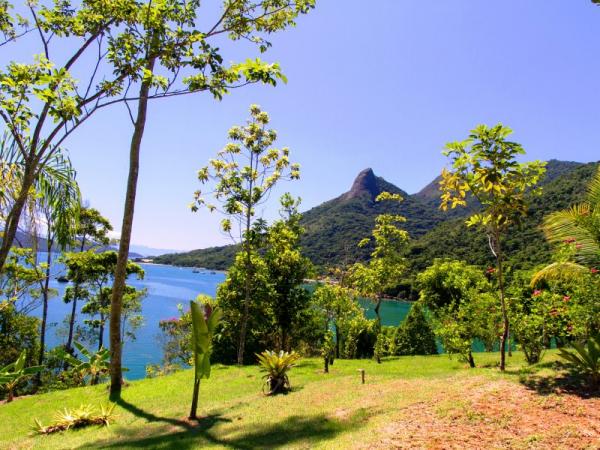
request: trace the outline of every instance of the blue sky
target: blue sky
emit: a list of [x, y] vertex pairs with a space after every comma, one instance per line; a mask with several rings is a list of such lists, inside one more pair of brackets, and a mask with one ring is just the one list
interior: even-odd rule
[[[258, 103], [271, 114], [273, 127], [279, 131], [279, 145], [290, 147], [293, 159], [302, 165], [302, 180], [285, 184], [279, 191], [287, 190], [302, 197], [305, 210], [348, 190], [355, 175], [366, 167], [412, 194], [438, 175], [445, 162], [440, 152], [447, 141], [463, 139], [476, 124], [502, 122], [516, 130], [513, 138], [523, 144], [530, 159], [561, 159], [587, 162], [600, 159], [600, 9], [587, 0], [507, 0], [500, 2], [473, 0], [411, 0], [345, 1], [319, 0], [316, 10], [300, 19], [297, 27], [272, 38], [273, 48], [263, 59], [280, 62], [290, 82], [275, 88], [258, 86], [236, 91], [219, 103], [205, 94], [152, 102], [143, 147], [133, 238], [133, 243], [165, 248], [192, 249], [230, 242], [218, 229], [219, 218], [205, 212], [193, 214], [187, 208], [198, 185], [195, 172], [225, 144], [228, 127], [245, 121], [249, 104]], [[85, 198], [120, 228], [131, 126], [125, 110], [121, 107], [102, 112], [67, 141]], [[265, 216], [273, 217], [277, 209], [275, 198]], [[235, 51], [227, 56], [236, 60], [249, 54]]]

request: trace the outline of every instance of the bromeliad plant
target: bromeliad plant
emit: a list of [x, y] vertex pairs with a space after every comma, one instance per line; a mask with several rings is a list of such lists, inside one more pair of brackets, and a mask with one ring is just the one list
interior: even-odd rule
[[14, 397], [14, 391], [18, 384], [27, 377], [35, 374], [43, 370], [43, 366], [34, 366], [26, 368], [25, 366], [26, 360], [26, 353], [24, 350], [16, 361], [0, 369], [0, 385], [6, 389], [8, 393], [7, 398], [7, 402], [13, 401]]
[[585, 345], [577, 342], [572, 343], [575, 352], [571, 352], [562, 348], [559, 349], [559, 356], [568, 362], [579, 372], [587, 375], [590, 384], [592, 388], [600, 387], [600, 333], [590, 337]]
[[101, 405], [99, 414], [95, 414], [91, 405], [82, 405], [78, 408], [72, 409], [65, 409], [56, 413], [55, 420], [51, 425], [45, 426], [37, 419], [35, 419], [35, 431], [40, 434], [50, 434], [65, 431], [74, 428], [79, 428], [91, 425], [101, 425], [108, 426], [113, 419], [113, 414], [116, 404], [112, 403], [107, 406]]
[[210, 357], [212, 352], [212, 337], [222, 317], [222, 312], [219, 308], [215, 306], [212, 298], [207, 296], [198, 296], [197, 301], [191, 301], [190, 305], [192, 321], [192, 338], [193, 358], [195, 370], [194, 385], [192, 404], [189, 419], [192, 420], [197, 420], [197, 410], [200, 381], [203, 377], [207, 379], [210, 377], [211, 369]]
[[[263, 386], [263, 392], [267, 395], [273, 395], [279, 393], [285, 393], [291, 389], [291, 385], [287, 373], [291, 368], [295, 366], [295, 362], [300, 359], [300, 355], [293, 351], [291, 353], [282, 351], [278, 353], [271, 351], [266, 351], [256, 355], [258, 359], [261, 370], [268, 373], [264, 375], [265, 383]], [[267, 392], [264, 391], [267, 387]]]

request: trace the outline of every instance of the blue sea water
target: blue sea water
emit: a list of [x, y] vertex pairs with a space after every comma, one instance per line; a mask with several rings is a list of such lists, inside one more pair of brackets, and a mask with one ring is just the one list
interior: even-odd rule
[[[160, 333], [158, 321], [179, 316], [178, 305], [181, 304], [187, 307], [188, 302], [200, 294], [215, 295], [218, 285], [225, 280], [225, 274], [221, 272], [201, 271], [195, 274], [192, 268], [181, 268], [167, 265], [141, 264], [145, 272], [144, 280], [129, 279], [127, 283], [137, 288], [146, 288], [148, 294], [142, 303], [143, 324], [136, 332], [136, 340], [125, 342], [123, 354], [123, 364], [128, 370], [125, 377], [132, 380], [145, 378], [145, 369], [147, 365], [161, 363], [162, 350], [158, 337]], [[59, 264], [53, 264], [51, 287], [58, 291], [58, 295], [52, 298], [49, 304], [47, 341], [50, 348], [64, 343], [66, 339], [64, 335], [64, 320], [70, 313], [71, 305], [63, 303], [62, 298], [67, 284], [56, 282], [56, 277], [64, 273], [64, 268]], [[411, 306], [408, 302], [384, 301], [381, 307], [382, 325], [397, 326], [403, 319]], [[369, 318], [375, 317], [372, 309], [374, 305], [366, 300], [360, 301]], [[41, 307], [32, 313], [41, 316]], [[40, 261], [45, 261], [45, 254], [40, 254]], [[84, 318], [80, 313], [78, 318], [81, 323]], [[106, 335], [105, 342], [109, 341]]]

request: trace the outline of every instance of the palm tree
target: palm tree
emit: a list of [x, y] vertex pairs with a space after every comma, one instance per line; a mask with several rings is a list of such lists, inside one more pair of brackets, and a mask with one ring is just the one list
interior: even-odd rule
[[583, 202], [574, 205], [567, 209], [549, 214], [544, 220], [542, 228], [548, 241], [553, 244], [571, 244], [574, 249], [573, 260], [565, 259], [552, 263], [535, 274], [531, 284], [535, 284], [544, 279], [571, 279], [589, 272], [588, 267], [600, 264], [600, 166], [588, 186], [586, 198]]
[[[63, 251], [73, 243], [76, 234], [81, 202], [81, 195], [76, 179], [76, 174], [71, 165], [70, 159], [56, 152], [56, 157], [50, 172], [43, 172], [36, 182], [38, 219], [44, 224], [46, 233], [46, 259], [45, 276], [41, 282], [42, 302], [42, 317], [40, 335], [40, 345], [38, 361], [39, 366], [43, 364], [45, 351], [45, 339], [50, 291], [49, 284], [51, 275], [52, 257], [52, 252], [56, 245]], [[35, 381], [39, 385], [42, 379], [39, 373]]]

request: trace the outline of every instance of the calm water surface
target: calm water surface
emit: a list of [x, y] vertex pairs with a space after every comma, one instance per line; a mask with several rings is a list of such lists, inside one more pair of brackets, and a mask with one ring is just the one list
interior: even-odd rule
[[[127, 283], [138, 288], [147, 288], [148, 294], [142, 303], [143, 307], [144, 324], [136, 332], [137, 340], [125, 342], [123, 357], [123, 365], [129, 369], [125, 377], [132, 380], [144, 378], [146, 365], [161, 363], [162, 351], [158, 338], [160, 331], [158, 325], [159, 321], [180, 315], [177, 307], [180, 303], [185, 306], [199, 294], [216, 295], [217, 286], [225, 280], [225, 273], [205, 271], [195, 274], [192, 268], [181, 268], [167, 265], [141, 264], [145, 272], [144, 280], [129, 279]], [[51, 299], [48, 314], [49, 328], [47, 338], [50, 347], [65, 343], [66, 338], [64, 334], [64, 320], [70, 313], [71, 305], [63, 303], [62, 299], [67, 283], [57, 283], [55, 277], [65, 272], [64, 268], [55, 263], [53, 271], [52, 287], [58, 290], [58, 295]], [[411, 306], [405, 302], [386, 301], [380, 306], [383, 325], [396, 326], [403, 320]], [[368, 318], [374, 318], [373, 304], [365, 300], [361, 302]], [[78, 315], [79, 322], [83, 322], [83, 315]], [[46, 256], [40, 255], [40, 260], [44, 261]], [[41, 308], [34, 313], [41, 314]]]

